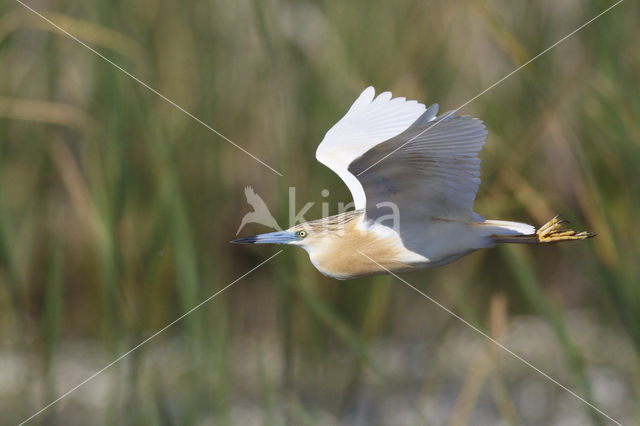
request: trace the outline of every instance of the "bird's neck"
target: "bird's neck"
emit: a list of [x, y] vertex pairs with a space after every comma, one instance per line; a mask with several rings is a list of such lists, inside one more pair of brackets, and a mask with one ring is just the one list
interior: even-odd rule
[[385, 273], [385, 268], [395, 271], [406, 269], [410, 266], [400, 261], [404, 248], [397, 237], [392, 235], [382, 235], [362, 226], [363, 214], [356, 219], [345, 225], [341, 232], [329, 232], [321, 239], [305, 247], [314, 266], [324, 274], [339, 279], [346, 279], [358, 276], [371, 275]]

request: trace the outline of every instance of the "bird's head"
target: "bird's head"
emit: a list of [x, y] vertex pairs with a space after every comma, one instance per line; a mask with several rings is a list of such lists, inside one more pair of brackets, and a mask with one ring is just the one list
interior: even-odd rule
[[290, 228], [286, 230], [255, 235], [232, 240], [231, 243], [250, 244], [283, 244], [294, 245], [306, 248], [322, 239], [322, 233], [304, 223]]
[[354, 235], [354, 227], [358, 222], [357, 218], [362, 218], [363, 210], [353, 210], [347, 212], [325, 218], [299, 224], [286, 230], [262, 234], [241, 238], [231, 241], [233, 243], [256, 244], [285, 244], [298, 246], [303, 248], [309, 253], [312, 258], [314, 254], [322, 253], [329, 249], [339, 240], [348, 239]]
[[362, 211], [348, 211], [348, 212], [333, 216], [296, 225], [286, 230], [262, 234], [241, 238], [231, 241], [233, 243], [256, 244], [285, 244], [298, 246], [306, 250], [311, 257], [330, 249], [336, 241], [352, 236], [353, 227], [357, 222], [352, 219], [362, 216]]

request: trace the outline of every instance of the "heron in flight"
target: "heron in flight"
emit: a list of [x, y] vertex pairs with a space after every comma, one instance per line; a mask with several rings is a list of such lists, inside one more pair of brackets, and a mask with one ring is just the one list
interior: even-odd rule
[[296, 225], [286, 230], [237, 239], [233, 243], [268, 243], [300, 246], [307, 251], [314, 266], [323, 274], [338, 279], [349, 279], [361, 276], [409, 271], [446, 264], [479, 249], [492, 247], [499, 243], [543, 244], [586, 239], [595, 234], [563, 229], [564, 220], [557, 216], [538, 229], [526, 223], [486, 219], [473, 211], [473, 204], [480, 182], [480, 161], [477, 156], [486, 139], [487, 131], [480, 119], [457, 115], [453, 110], [437, 117], [438, 105], [434, 104], [427, 108], [423, 104], [400, 97], [394, 99], [389, 91], [375, 96], [375, 89], [369, 86], [355, 101], [346, 114], [326, 134], [316, 151], [316, 158], [336, 173], [347, 185], [354, 199], [355, 210]]

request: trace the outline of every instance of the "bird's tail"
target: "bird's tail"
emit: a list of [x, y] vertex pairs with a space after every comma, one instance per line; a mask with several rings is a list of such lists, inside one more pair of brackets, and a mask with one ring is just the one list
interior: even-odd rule
[[490, 236], [495, 243], [543, 244], [586, 239], [595, 236], [595, 233], [585, 232], [586, 231], [578, 232], [568, 229], [564, 229], [563, 224], [568, 222], [557, 215], [537, 230], [533, 226], [521, 223], [513, 222], [490, 220], [485, 221], [484, 224], [496, 227], [497, 231]]

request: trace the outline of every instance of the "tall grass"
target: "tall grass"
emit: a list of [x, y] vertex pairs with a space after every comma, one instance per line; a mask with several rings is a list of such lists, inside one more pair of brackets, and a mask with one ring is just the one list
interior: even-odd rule
[[[288, 188], [295, 185], [299, 208], [307, 201], [317, 202], [306, 218], [320, 217], [320, 202], [349, 201], [349, 193], [337, 177], [313, 159], [317, 142], [366, 85], [450, 109], [461, 104], [611, 4], [600, 0], [556, 4], [552, 2], [413, 2], [409, 1], [291, 2], [272, 0], [218, 3], [198, 0], [186, 3], [150, 0], [141, 2], [57, 2], [33, 7], [285, 175], [282, 179], [16, 3], [0, 4], [0, 351], [22, 359], [14, 365], [18, 382], [0, 398], [4, 420], [21, 420], [261, 261], [273, 249], [228, 245], [246, 210], [242, 188], [252, 184], [282, 224], [288, 220]], [[405, 278], [509, 346], [507, 328], [531, 316], [542, 319], [560, 356], [546, 365], [582, 397], [622, 420], [637, 423], [640, 413], [629, 408], [640, 393], [640, 294], [638, 257], [640, 253], [640, 181], [636, 179], [640, 147], [638, 4], [625, 2], [461, 111], [484, 119], [489, 130], [476, 209], [483, 216], [542, 223], [558, 211], [599, 236], [587, 242], [554, 247], [503, 248], [474, 254], [448, 267], [409, 275]], [[442, 424], [435, 414], [445, 412], [450, 424], [471, 424], [486, 404], [505, 424], [527, 423], [517, 392], [522, 367], [475, 336], [468, 340], [469, 363], [463, 374], [448, 370], [454, 361], [420, 358], [421, 377], [398, 376], [380, 350], [387, 344], [401, 352], [411, 345], [426, 344], [433, 355], [466, 327], [391, 278], [383, 277], [340, 283], [319, 275], [302, 252], [288, 250], [96, 379], [34, 421], [38, 423], [223, 424], [386, 424], [402, 414], [383, 410], [380, 401], [400, 401], [416, 424]], [[597, 318], [606, 332], [634, 350], [632, 359], [598, 355], [603, 348], [585, 347], [581, 329], [571, 319], [576, 312]], [[624, 402], [608, 406], [593, 377], [604, 368], [623, 378]], [[595, 424], [607, 424], [601, 415], [571, 399], [570, 412]], [[552, 384], [543, 383], [549, 394], [562, 395]], [[84, 362], [82, 369], [64, 366], [72, 360]], [[256, 225], [242, 232], [265, 231]], [[450, 407], [437, 406], [444, 396]]]

